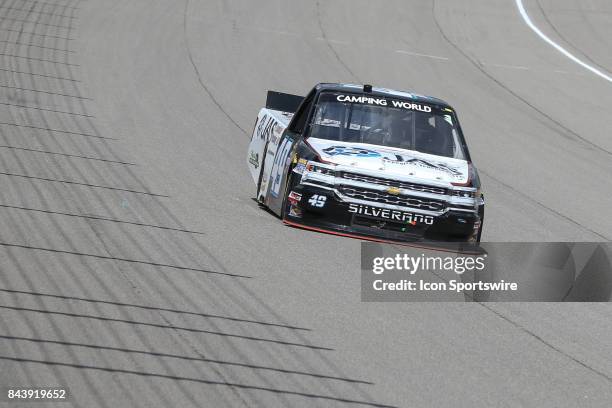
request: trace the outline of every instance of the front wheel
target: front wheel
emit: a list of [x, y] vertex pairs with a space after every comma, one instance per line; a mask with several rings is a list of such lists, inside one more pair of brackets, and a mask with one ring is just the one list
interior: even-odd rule
[[[480, 225], [477, 237], [477, 242], [480, 243], [481, 241], [481, 237], [484, 225], [484, 204], [483, 204], [479, 206], [478, 212], [480, 220]], [[484, 199], [484, 196], [481, 197]]]
[[289, 170], [287, 183], [286, 183], [281, 207], [280, 216], [282, 220], [285, 220], [287, 215], [289, 211], [289, 205], [288, 196], [290, 192], [292, 187], [293, 177], [293, 171]]

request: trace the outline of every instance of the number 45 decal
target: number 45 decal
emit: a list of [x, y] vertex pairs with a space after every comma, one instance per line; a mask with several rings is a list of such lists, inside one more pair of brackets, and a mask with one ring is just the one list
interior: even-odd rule
[[321, 208], [325, 205], [327, 197], [323, 195], [319, 195], [315, 194], [308, 201], [308, 203], [313, 207]]

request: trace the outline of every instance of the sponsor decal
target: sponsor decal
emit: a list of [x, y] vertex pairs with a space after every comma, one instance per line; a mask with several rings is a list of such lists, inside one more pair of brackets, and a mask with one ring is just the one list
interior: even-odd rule
[[289, 215], [293, 217], [300, 218], [302, 217], [302, 212], [300, 208], [292, 205], [290, 208], [289, 213]]
[[297, 205], [301, 200], [302, 196], [301, 194], [294, 191], [291, 191], [288, 196], [288, 201], [289, 201], [291, 205]]
[[411, 102], [407, 101], [395, 100], [390, 100], [391, 103], [389, 105], [389, 100], [382, 98], [378, 98], [365, 96], [361, 95], [343, 95], [341, 94], [336, 97], [337, 101], [342, 102], [347, 102], [383, 106], [393, 106], [393, 107], [430, 113], [432, 110], [431, 106]]
[[289, 215], [294, 217], [301, 218], [302, 216], [302, 212], [298, 205], [302, 198], [301, 194], [294, 191], [292, 191], [288, 194], [287, 198], [290, 204], [289, 213]]
[[270, 177], [270, 191], [274, 199], [278, 197], [281, 186], [281, 182], [284, 170], [291, 160], [290, 152], [293, 145], [293, 140], [289, 138], [285, 138], [281, 143], [275, 155]]
[[432, 112], [432, 108], [430, 106], [414, 103], [403, 101], [392, 100], [392, 103], [393, 107], [419, 111], [424, 112], [428, 112], [426, 113]]
[[[463, 182], [467, 178], [469, 170], [464, 161], [441, 157], [429, 157], [432, 155], [422, 154], [416, 152], [412, 153], [406, 150], [385, 148], [385, 146], [365, 146], [348, 144], [342, 145], [337, 142], [320, 140], [315, 139], [311, 141], [312, 145], [322, 157], [334, 157], [339, 159], [348, 158], [345, 164], [359, 167], [360, 159], [371, 160], [370, 164], [383, 164], [377, 167], [383, 171], [387, 170], [392, 171], [397, 171], [399, 167], [405, 167], [400, 172], [412, 175], [417, 168], [425, 169], [443, 173], [445, 177], [450, 177], [452, 182]], [[429, 175], [426, 177], [433, 177]], [[438, 177], [439, 180], [443, 178]]]
[[458, 170], [443, 163], [432, 163], [428, 161], [411, 157], [404, 157], [400, 155], [394, 155], [392, 156], [388, 156], [383, 158], [383, 162], [386, 163], [398, 165], [413, 165], [419, 167], [433, 169], [442, 171], [447, 173], [454, 177], [459, 178], [464, 175]]
[[322, 151], [331, 156], [341, 155], [344, 156], [367, 157], [380, 157], [381, 155], [380, 153], [373, 150], [355, 147], [345, 146], [331, 146], [322, 150]]
[[387, 106], [389, 104], [385, 98], [376, 98], [364, 96], [350, 95], [338, 95], [336, 99], [340, 102], [362, 103], [363, 104], [371, 104], [383, 106]]
[[266, 114], [262, 117], [257, 126], [255, 136], [261, 139], [268, 140], [273, 132], [275, 125], [277, 125], [277, 121], [273, 117]]
[[298, 163], [294, 168], [293, 171], [298, 174], [302, 175], [304, 172], [306, 168], [306, 165], [302, 163]]
[[424, 215], [401, 211], [367, 206], [365, 205], [350, 203], [349, 206], [349, 212], [354, 214], [400, 222], [413, 225], [420, 223], [428, 225], [432, 225], [434, 220], [433, 216]]
[[277, 145], [280, 139], [285, 128], [281, 124], [277, 122], [274, 126], [272, 134], [270, 139], [270, 143]]
[[253, 165], [256, 169], [259, 167], [259, 154], [254, 152], [255, 151], [250, 151], [249, 158], [249, 163]]

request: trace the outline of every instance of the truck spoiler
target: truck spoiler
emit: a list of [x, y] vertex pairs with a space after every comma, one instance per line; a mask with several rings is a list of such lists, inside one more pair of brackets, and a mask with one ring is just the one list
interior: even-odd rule
[[268, 90], [266, 104], [266, 108], [270, 109], [284, 112], [295, 113], [300, 105], [304, 97], [275, 91]]

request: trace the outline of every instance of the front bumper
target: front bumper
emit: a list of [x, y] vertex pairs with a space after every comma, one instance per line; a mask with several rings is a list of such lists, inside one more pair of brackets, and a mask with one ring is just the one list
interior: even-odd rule
[[312, 229], [332, 232], [359, 238], [398, 242], [441, 241], [449, 242], [460, 241], [475, 241], [477, 236], [481, 221], [476, 211], [472, 212], [450, 210], [438, 216], [423, 216], [417, 211], [398, 211], [386, 210], [374, 203], [370, 205], [352, 203], [341, 200], [333, 190], [318, 187], [306, 184], [298, 184], [292, 188], [293, 198], [289, 200], [290, 208], [286, 213], [284, 221], [290, 225]]

